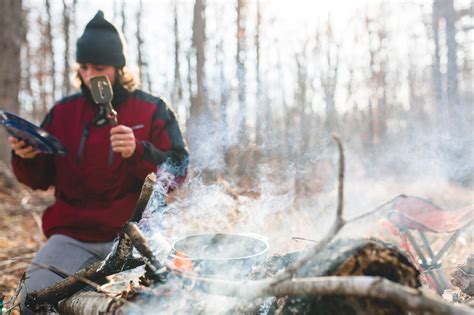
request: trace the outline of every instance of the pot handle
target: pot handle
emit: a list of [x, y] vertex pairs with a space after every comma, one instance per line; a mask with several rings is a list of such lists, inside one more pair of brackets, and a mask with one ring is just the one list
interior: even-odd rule
[[268, 238], [267, 237], [262, 235], [249, 232], [245, 233], [239, 233], [240, 235], [255, 238], [262, 241], [267, 243], [268, 242]]

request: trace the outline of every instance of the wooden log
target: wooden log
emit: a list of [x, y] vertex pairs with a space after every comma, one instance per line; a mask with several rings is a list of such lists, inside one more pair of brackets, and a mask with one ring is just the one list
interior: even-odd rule
[[[106, 260], [97, 262], [81, 270], [69, 277], [46, 288], [32, 292], [27, 294], [25, 303], [27, 307], [34, 311], [41, 311], [52, 306], [56, 308], [59, 301], [72, 295], [87, 286], [89, 280], [96, 283], [102, 283], [105, 277], [110, 275], [141, 266], [145, 262], [141, 259], [136, 259], [132, 257], [132, 240], [122, 231], [119, 238], [118, 244], [114, 248]], [[139, 221], [148, 202], [153, 191], [153, 187], [156, 182], [156, 175], [152, 172], [146, 178], [130, 221], [132, 222]], [[124, 229], [132, 223], [127, 222], [124, 226]]]
[[95, 292], [80, 292], [64, 300], [59, 303], [59, 310], [60, 314], [68, 315], [91, 314], [120, 314], [124, 311], [120, 309], [124, 302], [119, 299], [111, 297]]
[[[406, 256], [393, 246], [374, 239], [353, 239], [349, 240], [339, 240], [332, 243], [320, 252], [296, 273], [295, 277], [301, 278], [331, 276], [378, 276], [409, 287], [415, 288], [420, 286], [419, 272]], [[301, 314], [355, 314], [359, 311], [375, 314], [404, 314], [404, 309], [398, 305], [380, 299], [331, 295], [306, 297], [302, 296], [289, 296], [276, 299], [273, 307], [285, 313], [291, 313], [295, 311]], [[290, 264], [304, 253], [291, 253], [280, 257], [276, 256], [272, 257], [253, 274], [255, 278], [264, 278], [278, 274], [285, 266]]]

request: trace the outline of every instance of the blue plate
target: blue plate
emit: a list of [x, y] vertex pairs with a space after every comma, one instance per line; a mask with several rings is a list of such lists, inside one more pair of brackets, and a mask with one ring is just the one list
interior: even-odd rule
[[46, 154], [51, 154], [66, 155], [66, 149], [60, 142], [58, 139], [43, 129], [38, 127], [35, 125], [20, 117], [8, 112], [0, 110], [0, 122], [9, 134], [16, 138], [24, 141], [39, 151]]

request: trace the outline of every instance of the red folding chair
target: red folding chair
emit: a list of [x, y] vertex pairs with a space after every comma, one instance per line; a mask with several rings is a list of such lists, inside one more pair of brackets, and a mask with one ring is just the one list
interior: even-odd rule
[[[429, 284], [440, 294], [450, 287], [447, 279], [441, 268], [441, 259], [464, 229], [474, 222], [474, 205], [460, 209], [452, 211], [443, 210], [429, 202], [418, 197], [406, 196], [402, 195], [394, 201], [391, 212], [390, 210], [386, 218], [398, 229], [398, 234], [402, 240], [400, 247], [404, 248], [412, 257], [424, 273]], [[434, 233], [450, 233], [452, 234], [437, 253], [434, 252], [426, 235], [425, 232]], [[413, 233], [415, 231], [419, 234], [419, 238], [418, 242]], [[416, 255], [412, 252], [414, 248]], [[417, 244], [421, 241], [421, 245]]]

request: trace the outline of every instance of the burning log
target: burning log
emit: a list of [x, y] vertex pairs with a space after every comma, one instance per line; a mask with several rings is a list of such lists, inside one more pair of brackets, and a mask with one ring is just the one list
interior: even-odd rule
[[470, 254], [462, 265], [458, 266], [457, 270], [451, 274], [451, 282], [454, 286], [459, 287], [461, 291], [471, 296], [474, 296], [474, 254]]

